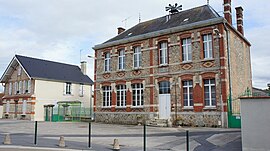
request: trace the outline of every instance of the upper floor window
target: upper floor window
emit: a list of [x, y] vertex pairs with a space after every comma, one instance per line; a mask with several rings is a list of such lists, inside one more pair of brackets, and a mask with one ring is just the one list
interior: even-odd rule
[[104, 71], [106, 72], [110, 71], [110, 61], [111, 57], [109, 52], [108, 52], [106, 53], [105, 54], [104, 67]]
[[162, 81], [160, 82], [159, 83], [159, 94], [169, 94], [170, 92], [170, 82], [168, 81]]
[[69, 82], [68, 81], [65, 85], [65, 94], [71, 94], [72, 90], [72, 88], [71, 90], [72, 84]]
[[10, 81], [9, 85], [8, 94], [11, 95], [12, 95], [12, 83]]
[[23, 89], [22, 85], [22, 81], [19, 81], [18, 93], [21, 94], [23, 93], [22, 87]]
[[138, 68], [141, 67], [142, 61], [141, 47], [140, 46], [136, 46], [137, 47], [134, 47], [133, 62], [134, 68]]
[[125, 69], [125, 51], [126, 50], [123, 49], [119, 50], [118, 55], [118, 69], [121, 70]]
[[132, 84], [132, 92], [133, 104], [131, 105], [139, 107], [137, 106], [143, 106], [144, 102], [143, 95], [144, 91], [143, 90], [143, 84]]
[[192, 59], [192, 51], [191, 38], [186, 38], [182, 39], [182, 55], [183, 61], [191, 61]]
[[26, 80], [24, 81], [25, 85], [24, 83], [25, 87], [25, 93], [30, 93], [31, 91], [31, 80]]
[[116, 86], [117, 92], [117, 106], [121, 107], [125, 107], [126, 105], [126, 85], [118, 85]]
[[14, 82], [14, 94], [17, 94], [18, 92], [18, 82]]
[[159, 63], [160, 65], [164, 65], [168, 64], [168, 52], [167, 48], [168, 50], [168, 46], [167, 42], [160, 42], [159, 45]]
[[104, 86], [102, 87], [103, 91], [103, 107], [110, 107], [111, 105], [112, 97], [111, 86]]
[[80, 84], [79, 92], [79, 96], [83, 97], [84, 93], [84, 85], [82, 84]]
[[193, 81], [191, 80], [186, 80], [188, 81], [183, 81], [183, 94], [184, 106], [187, 107], [192, 107], [193, 105]]
[[204, 57], [205, 59], [209, 58], [213, 58], [213, 51], [212, 47], [213, 49], [212, 42], [212, 34], [205, 34], [207, 35], [203, 35], [203, 43]]
[[205, 79], [204, 82], [204, 94], [205, 106], [207, 106], [211, 107], [216, 105], [216, 96], [215, 79]]

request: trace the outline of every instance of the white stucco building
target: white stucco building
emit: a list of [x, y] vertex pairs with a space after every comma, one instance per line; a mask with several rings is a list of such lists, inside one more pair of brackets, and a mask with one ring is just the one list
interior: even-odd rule
[[[78, 66], [55, 62], [33, 58], [16, 55], [11, 61], [1, 78], [0, 82], [4, 85], [3, 110], [4, 118], [28, 119], [37, 121], [52, 120], [53, 118], [62, 119], [70, 117], [77, 117], [81, 116], [82, 108], [90, 108], [90, 99], [91, 89], [93, 82], [86, 74], [86, 62], [81, 62], [81, 69]], [[54, 109], [58, 109], [56, 113], [53, 113]], [[59, 116], [57, 117], [52, 117], [56, 114]]]

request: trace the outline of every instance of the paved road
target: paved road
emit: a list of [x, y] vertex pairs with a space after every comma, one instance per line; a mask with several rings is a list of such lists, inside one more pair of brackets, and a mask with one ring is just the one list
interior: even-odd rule
[[[38, 122], [38, 136], [37, 145], [33, 145], [34, 139], [34, 122], [28, 121], [6, 120], [0, 120], [0, 141], [3, 142], [5, 134], [9, 133], [11, 137], [12, 145], [0, 145], [0, 151], [10, 151], [17, 150], [21, 151], [32, 150], [43, 150], [41, 151], [50, 150], [85, 150], [108, 151], [112, 151], [112, 144], [114, 139], [117, 138], [120, 144], [121, 150], [132, 151], [139, 151], [143, 150], [143, 126], [123, 125], [114, 125], [108, 124], [92, 123], [91, 149], [88, 148], [88, 123], [76, 123], [60, 122], [56, 123], [44, 122]], [[186, 150], [186, 130], [189, 130], [190, 138], [190, 150], [199, 151], [241, 151], [241, 134], [240, 129], [203, 128], [171, 128], [147, 127], [147, 151], [169, 150], [176, 151]], [[66, 148], [59, 148], [58, 145], [60, 136], [64, 136], [66, 145]]]

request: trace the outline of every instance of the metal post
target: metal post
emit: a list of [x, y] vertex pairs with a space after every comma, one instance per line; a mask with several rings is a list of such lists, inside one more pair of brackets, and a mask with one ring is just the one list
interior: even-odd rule
[[144, 147], [143, 151], [146, 151], [146, 125], [145, 122], [143, 127], [144, 129]]
[[177, 126], [177, 98], [176, 85], [176, 79], [175, 81], [175, 126]]
[[88, 142], [88, 148], [91, 148], [91, 120], [89, 123], [89, 129]]
[[187, 129], [186, 134], [186, 147], [187, 151], [189, 151], [189, 131]]
[[35, 131], [34, 144], [37, 145], [37, 121], [35, 121]]

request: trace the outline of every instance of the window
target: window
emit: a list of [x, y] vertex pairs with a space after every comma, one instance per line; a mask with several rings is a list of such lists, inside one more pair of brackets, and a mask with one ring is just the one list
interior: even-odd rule
[[9, 99], [6, 103], [6, 113], [9, 113], [10, 111], [10, 103]]
[[27, 83], [26, 89], [27, 88], [25, 91], [26, 93], [30, 93], [31, 91], [31, 80], [28, 80]]
[[119, 50], [118, 54], [119, 52], [118, 57], [118, 69], [120, 70], [124, 70], [125, 68], [125, 53], [124, 49], [123, 49]]
[[118, 85], [116, 86], [117, 90], [117, 106], [121, 107], [125, 107], [126, 105], [126, 85]]
[[103, 107], [110, 107], [111, 106], [112, 94], [111, 90], [111, 86], [103, 86]]
[[193, 105], [193, 81], [191, 80], [187, 80], [189, 81], [183, 81], [183, 94], [184, 106], [187, 107], [192, 107]]
[[143, 96], [143, 84], [132, 84], [132, 90], [133, 104], [131, 104], [135, 107], [143, 106], [144, 102], [143, 99], [144, 101]]
[[12, 95], [12, 83], [10, 81], [9, 85], [9, 89], [8, 94], [11, 95]]
[[14, 94], [17, 94], [18, 82], [14, 82]]
[[206, 34], [208, 35], [203, 35], [203, 42], [204, 56], [205, 59], [210, 58], [214, 57], [213, 56], [212, 47], [212, 34]]
[[191, 38], [184, 38], [186, 39], [182, 39], [182, 55], [183, 61], [191, 61], [192, 59], [192, 49], [191, 42]]
[[22, 114], [25, 115], [26, 114], [27, 106], [27, 101], [25, 100], [23, 100], [22, 109]]
[[71, 94], [71, 83], [67, 82], [65, 88], [65, 94]]
[[141, 67], [142, 61], [141, 47], [137, 46], [138, 47], [134, 47], [133, 62], [134, 68], [138, 68]]
[[161, 42], [159, 46], [159, 61], [160, 65], [164, 65], [168, 64], [168, 58], [167, 54], [168, 56], [167, 47], [167, 42]]
[[159, 82], [159, 94], [169, 94], [170, 92], [170, 82], [166, 81], [161, 81], [163, 82]]
[[215, 79], [205, 79], [204, 82], [204, 94], [205, 106], [212, 107], [216, 105], [216, 98], [215, 83]]
[[21, 75], [22, 71], [20, 65], [18, 68], [18, 76]]
[[18, 89], [19, 87], [18, 92], [20, 94], [22, 94], [22, 81], [19, 81], [19, 85]]
[[110, 53], [108, 52], [106, 53], [105, 54], [104, 67], [104, 71], [106, 72], [110, 71]]
[[80, 85], [79, 92], [79, 96], [83, 97], [84, 93], [84, 87], [83, 86], [85, 85], [81, 84]]

